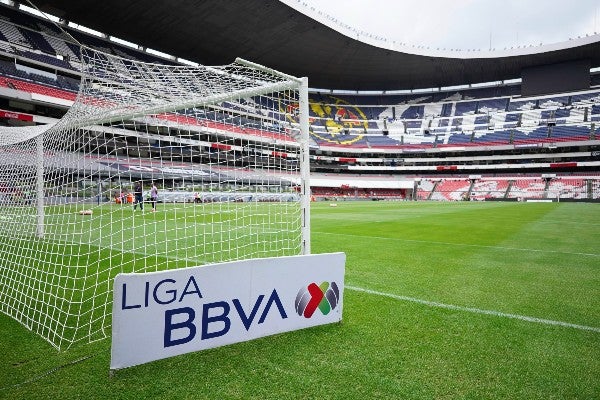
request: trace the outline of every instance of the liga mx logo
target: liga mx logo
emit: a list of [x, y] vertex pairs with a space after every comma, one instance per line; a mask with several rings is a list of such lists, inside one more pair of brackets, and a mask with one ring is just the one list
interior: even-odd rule
[[297, 314], [306, 318], [311, 318], [316, 310], [319, 309], [323, 315], [326, 315], [334, 309], [335, 309], [339, 302], [339, 288], [335, 282], [323, 282], [319, 285], [313, 282], [306, 287], [301, 288], [296, 296], [295, 307]]

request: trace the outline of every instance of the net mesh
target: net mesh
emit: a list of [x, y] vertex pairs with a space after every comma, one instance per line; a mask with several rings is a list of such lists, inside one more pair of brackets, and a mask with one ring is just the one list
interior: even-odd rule
[[302, 250], [302, 192], [300, 188], [301, 135], [297, 125], [300, 80], [243, 62], [217, 67], [146, 64], [83, 48], [82, 80], [77, 98], [64, 117], [50, 125], [0, 129], [0, 309], [62, 350], [76, 343], [97, 340], [111, 334], [112, 280], [118, 272], [147, 272], [241, 259], [301, 254]]

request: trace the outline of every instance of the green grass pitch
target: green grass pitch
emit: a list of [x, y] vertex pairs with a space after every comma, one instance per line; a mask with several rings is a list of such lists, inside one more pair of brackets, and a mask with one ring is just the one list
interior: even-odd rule
[[109, 378], [110, 339], [103, 340], [57, 352], [51, 345], [4, 314], [0, 314], [0, 399], [186, 398], [195, 399], [414, 399], [600, 399], [600, 205], [577, 203], [522, 203], [340, 202], [335, 208], [326, 203], [312, 203], [312, 253], [344, 251], [347, 255], [344, 313], [343, 323], [288, 333], [150, 363], [119, 371]]

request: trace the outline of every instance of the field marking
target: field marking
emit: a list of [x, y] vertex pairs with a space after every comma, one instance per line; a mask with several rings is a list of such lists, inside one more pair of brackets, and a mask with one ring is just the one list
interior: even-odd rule
[[375, 239], [399, 241], [416, 243], [435, 244], [449, 246], [454, 246], [473, 247], [494, 249], [503, 250], [508, 250], [545, 253], [553, 253], [569, 255], [576, 255], [596, 257], [600, 257], [600, 253], [564, 252], [566, 251], [522, 248], [499, 246], [456, 243], [433, 241], [410, 239], [361, 235], [312, 231], [311, 233], [330, 235], [335, 235], [368, 239]]
[[492, 310], [488, 310], [442, 303], [415, 298], [411, 297], [376, 291], [359, 287], [349, 286], [345, 286], [346, 289], [390, 298], [405, 301], [416, 303], [428, 306], [473, 313], [520, 320], [540, 324], [558, 326], [600, 333], [600, 327], [595, 327], [564, 322], [520, 315], [501, 312]]
[[557, 220], [551, 220], [547, 221], [540, 221], [537, 223], [548, 224], [555, 224], [559, 225], [566, 224], [587, 225], [596, 226], [600, 226], [600, 223], [583, 222], [577, 221]]

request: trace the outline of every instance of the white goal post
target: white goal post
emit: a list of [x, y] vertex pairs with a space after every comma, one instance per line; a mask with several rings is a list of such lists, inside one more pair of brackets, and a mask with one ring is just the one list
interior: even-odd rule
[[0, 309], [62, 350], [78, 343], [103, 339], [111, 334], [112, 281], [117, 273], [159, 271], [227, 261], [310, 254], [310, 209], [308, 109], [308, 79], [298, 78], [240, 59], [226, 66], [195, 66], [148, 64], [82, 48], [82, 78], [77, 98], [62, 119], [47, 125], [20, 127], [0, 127]]

